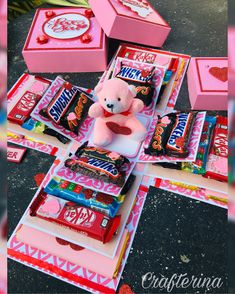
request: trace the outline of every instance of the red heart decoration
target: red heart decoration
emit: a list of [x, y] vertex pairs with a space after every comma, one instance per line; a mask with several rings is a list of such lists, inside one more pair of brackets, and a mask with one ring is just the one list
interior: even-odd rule
[[71, 248], [72, 249], [76, 251], [80, 251], [84, 249], [85, 248], [78, 245], [71, 243], [69, 244]]
[[109, 129], [114, 133], [117, 134], [126, 135], [130, 135], [132, 133], [131, 129], [127, 127], [121, 126], [114, 122], [107, 122], [106, 124]]
[[84, 43], [90, 43], [92, 40], [92, 36], [90, 34], [86, 33], [82, 35], [81, 38], [81, 42]]
[[94, 14], [91, 9], [87, 9], [86, 11], [85, 9], [85, 15], [87, 18], [91, 18], [94, 17]]
[[84, 191], [84, 195], [86, 199], [91, 199], [93, 195], [93, 192], [91, 190], [87, 189], [85, 190]]
[[87, 163], [89, 160], [89, 159], [85, 157], [81, 157], [79, 160], [82, 162], [83, 162]]
[[178, 148], [179, 147], [183, 147], [184, 145], [184, 141], [185, 141], [183, 137], [179, 137], [181, 138], [177, 138], [175, 142]]
[[53, 11], [46, 11], [45, 15], [46, 15], [47, 18], [50, 18], [56, 15], [57, 14]]
[[217, 67], [211, 67], [209, 71], [210, 74], [214, 77], [223, 82], [229, 81], [228, 80], [228, 68], [226, 67], [221, 68]]
[[56, 242], [63, 246], [69, 245], [69, 242], [60, 238], [56, 237]]
[[150, 74], [150, 71], [144, 70], [143, 70], [141, 74], [141, 75], [143, 78], [147, 78]]
[[41, 44], [45, 44], [48, 43], [49, 39], [47, 36], [43, 35], [39, 35], [37, 38], [37, 43]]

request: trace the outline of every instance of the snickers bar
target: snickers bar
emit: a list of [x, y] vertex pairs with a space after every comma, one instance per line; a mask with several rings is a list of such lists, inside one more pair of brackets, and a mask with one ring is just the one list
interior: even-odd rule
[[61, 88], [49, 104], [47, 108], [41, 110], [40, 115], [47, 117], [55, 123], [60, 125], [78, 135], [81, 124], [87, 118], [89, 109], [93, 102], [85, 93], [72, 85], [70, 83], [66, 82]]
[[154, 65], [150, 70], [146, 70], [133, 67], [128, 66], [130, 65], [124, 65], [122, 62], [120, 71], [116, 76], [116, 77], [126, 81], [128, 84], [133, 85], [136, 87], [137, 95], [136, 97], [143, 101], [143, 102], [147, 107], [152, 103], [155, 90], [153, 86], [153, 78], [155, 69]]
[[180, 158], [185, 158], [188, 156], [189, 152], [188, 147], [190, 140], [191, 134], [197, 113], [190, 112], [188, 113], [177, 113], [176, 117], [176, 121], [174, 126], [172, 130], [168, 141], [166, 145], [166, 154], [169, 156]]
[[85, 142], [82, 146], [78, 148], [76, 152], [76, 156], [80, 157], [81, 156], [86, 156], [106, 161], [113, 164], [118, 168], [119, 168], [125, 163], [129, 163], [129, 160], [123, 156], [116, 152], [109, 151], [105, 149], [91, 146], [88, 146], [88, 142]]
[[123, 156], [115, 152], [108, 151], [104, 149], [93, 147], [89, 147], [84, 144], [76, 153], [76, 158], [70, 158], [65, 161], [65, 166], [75, 172], [77, 172], [97, 179], [101, 179], [106, 182], [110, 182], [120, 187], [124, 185], [125, 181], [126, 173], [121, 169], [125, 163], [129, 163], [129, 160]]

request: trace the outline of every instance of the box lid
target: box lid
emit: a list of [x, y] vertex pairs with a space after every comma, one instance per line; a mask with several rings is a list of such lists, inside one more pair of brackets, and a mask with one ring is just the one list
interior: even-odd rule
[[[100, 49], [104, 48], [105, 35], [97, 20], [92, 13], [87, 13], [87, 10], [82, 8], [42, 8], [37, 10], [31, 27], [23, 50], [66, 50], [75, 49], [79, 50]], [[38, 39], [42, 37], [42, 40]]]
[[160, 14], [145, 0], [140, 1], [138, 0], [107, 0], [113, 8], [115, 11], [117, 15], [132, 19], [134, 19], [163, 26], [169, 27], [168, 23], [164, 20]]
[[146, 0], [89, 0], [89, 3], [94, 13], [105, 33], [109, 37], [126, 41], [157, 47], [161, 47], [164, 43], [171, 29], [167, 22], [162, 17]]
[[228, 90], [228, 58], [226, 57], [216, 57], [212, 58], [208, 57], [203, 57], [205, 58], [195, 58], [196, 68], [197, 73], [201, 92], [227, 92]]

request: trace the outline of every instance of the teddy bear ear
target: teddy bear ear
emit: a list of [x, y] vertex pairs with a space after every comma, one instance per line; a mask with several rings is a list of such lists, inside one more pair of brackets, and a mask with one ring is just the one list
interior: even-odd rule
[[133, 96], [134, 97], [138, 96], [137, 95], [136, 87], [132, 85], [130, 85], [128, 86], [129, 90]]
[[99, 83], [95, 88], [94, 90], [95, 94], [98, 94], [103, 88], [103, 83]]

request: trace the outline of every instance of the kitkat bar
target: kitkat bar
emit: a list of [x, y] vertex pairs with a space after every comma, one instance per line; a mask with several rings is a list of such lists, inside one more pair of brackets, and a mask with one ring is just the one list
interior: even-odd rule
[[12, 121], [14, 123], [21, 125], [28, 119], [31, 113], [36, 105], [42, 97], [43, 96], [41, 96], [30, 91], [26, 91], [21, 98], [9, 113], [8, 116], [8, 120]]
[[[30, 87], [27, 87], [27, 88], [23, 93], [20, 98], [9, 112], [7, 117], [9, 121], [21, 125], [23, 125], [30, 117], [31, 112], [32, 112], [39, 101], [43, 96], [51, 83], [52, 82], [39, 76], [34, 76], [34, 80]], [[8, 99], [10, 99], [12, 95], [22, 87], [22, 78], [20, 78], [16, 84], [9, 93], [8, 95]], [[28, 77], [29, 79], [33, 77], [29, 75], [24, 74], [23, 77]]]
[[229, 181], [228, 180], [228, 117], [218, 116], [212, 140], [209, 154], [206, 168], [206, 172], [205, 177], [225, 182]]
[[93, 238], [105, 243], [110, 241], [117, 230], [120, 224], [121, 216], [117, 216], [113, 218], [108, 217], [101, 213], [88, 208], [77, 204], [73, 202], [67, 201], [47, 194], [42, 190], [33, 202], [29, 209], [31, 217], [37, 217], [69, 228]]

